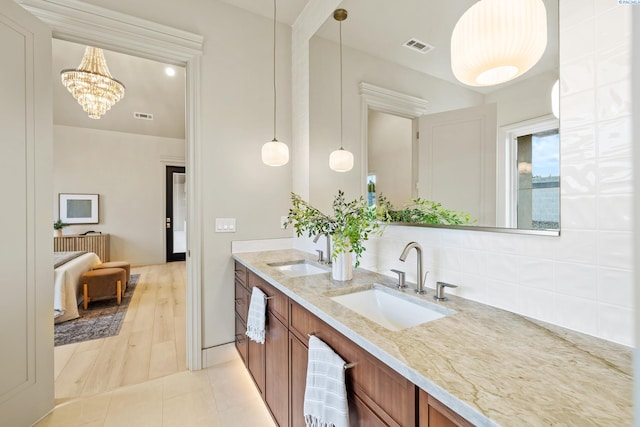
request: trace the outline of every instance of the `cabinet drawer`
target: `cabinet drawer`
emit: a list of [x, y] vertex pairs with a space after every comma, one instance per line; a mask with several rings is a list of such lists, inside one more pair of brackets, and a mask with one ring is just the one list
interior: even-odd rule
[[306, 346], [308, 346], [308, 336], [311, 334], [315, 334], [328, 328], [325, 323], [310, 313], [304, 308], [298, 304], [290, 300], [290, 320], [289, 327], [291, 332]]
[[284, 325], [288, 324], [289, 314], [288, 315], [289, 306], [288, 297], [271, 285], [250, 271], [248, 272], [249, 290], [250, 291], [256, 286], [268, 296], [269, 298], [267, 302], [267, 310], [274, 314]]
[[237, 281], [235, 283], [235, 311], [239, 316], [246, 325], [249, 304], [250, 300], [250, 295], [248, 291]]
[[247, 270], [245, 266], [240, 263], [236, 261], [235, 264], [234, 268], [235, 272], [235, 281], [240, 283], [242, 286], [247, 287]]

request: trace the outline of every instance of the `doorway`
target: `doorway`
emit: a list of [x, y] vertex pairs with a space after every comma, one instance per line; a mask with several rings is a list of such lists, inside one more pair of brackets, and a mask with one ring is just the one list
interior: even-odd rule
[[186, 259], [186, 241], [187, 219], [187, 187], [185, 167], [166, 166], [166, 222], [165, 226], [166, 230], [166, 262], [183, 261]]
[[185, 131], [187, 176], [189, 181], [188, 192], [188, 240], [190, 247], [186, 263], [186, 299], [185, 306], [187, 314], [186, 339], [187, 343], [186, 354], [188, 369], [199, 370], [202, 366], [201, 326], [202, 318], [200, 301], [201, 293], [201, 199], [195, 196], [200, 188], [200, 145], [198, 119], [200, 115], [200, 57], [202, 53], [203, 36], [137, 18], [97, 6], [89, 5], [79, 5], [53, 4], [44, 0], [30, 2], [26, 9], [49, 25], [54, 38], [91, 45], [153, 60], [184, 66], [186, 71], [186, 127]]

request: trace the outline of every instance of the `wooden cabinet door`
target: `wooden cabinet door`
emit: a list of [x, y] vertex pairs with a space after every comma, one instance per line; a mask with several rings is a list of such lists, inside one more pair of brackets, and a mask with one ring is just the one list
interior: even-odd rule
[[388, 427], [389, 425], [381, 420], [356, 394], [352, 394], [349, 399], [349, 411], [350, 427]]
[[235, 344], [236, 348], [242, 359], [245, 365], [247, 365], [248, 339], [246, 335], [246, 327], [237, 313], [236, 312], [235, 319]]
[[419, 427], [473, 427], [473, 424], [472, 424], [450, 409], [436, 399], [420, 389], [419, 392]]
[[289, 364], [289, 353], [288, 348], [289, 344], [288, 329], [277, 319], [273, 313], [267, 312], [267, 325], [265, 345], [265, 378], [264, 399], [275, 420], [279, 426], [284, 427], [288, 425], [289, 409], [289, 384], [288, 380], [289, 372], [288, 368]]
[[252, 377], [261, 395], [264, 399], [265, 371], [265, 345], [256, 342], [248, 338], [247, 366]]
[[290, 395], [290, 427], [305, 427], [305, 423], [303, 409], [307, 367], [308, 361], [308, 349], [293, 333], [289, 333], [289, 346], [290, 358], [289, 373]]

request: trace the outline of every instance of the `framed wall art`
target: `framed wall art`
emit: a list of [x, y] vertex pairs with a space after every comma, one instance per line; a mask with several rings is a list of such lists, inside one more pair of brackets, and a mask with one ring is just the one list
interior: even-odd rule
[[99, 223], [99, 194], [71, 194], [59, 193], [59, 218], [63, 223], [72, 224], [95, 224]]

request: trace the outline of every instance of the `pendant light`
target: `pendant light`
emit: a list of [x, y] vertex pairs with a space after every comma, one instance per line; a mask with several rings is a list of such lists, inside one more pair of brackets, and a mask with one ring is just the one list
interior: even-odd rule
[[336, 9], [333, 15], [334, 19], [339, 22], [340, 64], [340, 148], [334, 151], [330, 154], [329, 163], [331, 169], [338, 172], [346, 172], [352, 170], [354, 163], [354, 157], [351, 152], [343, 148], [343, 78], [342, 55], [342, 21], [346, 20], [348, 15], [346, 9]]
[[273, 140], [266, 143], [262, 146], [261, 157], [263, 163], [269, 166], [281, 166], [286, 164], [289, 159], [289, 150], [286, 144], [277, 140], [276, 135], [276, 119], [277, 103], [276, 80], [276, 0], [274, 0], [273, 38], [273, 89], [274, 93], [273, 100], [273, 121], [274, 135]]
[[456, 78], [463, 83], [472, 86], [491, 86], [511, 80], [525, 73], [537, 63], [545, 51], [547, 42], [547, 27], [546, 10], [542, 0], [480, 0], [465, 12], [457, 23], [453, 31], [451, 41], [451, 67]]

